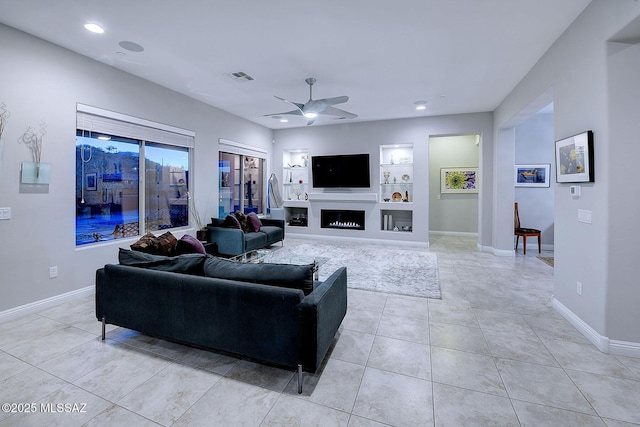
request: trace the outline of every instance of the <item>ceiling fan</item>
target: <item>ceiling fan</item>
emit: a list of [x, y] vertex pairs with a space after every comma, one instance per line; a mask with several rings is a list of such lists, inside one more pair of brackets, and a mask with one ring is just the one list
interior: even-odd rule
[[264, 116], [295, 115], [303, 116], [307, 118], [307, 125], [312, 125], [319, 114], [325, 115], [336, 116], [337, 119], [349, 119], [356, 118], [357, 115], [335, 107], [333, 105], [345, 103], [349, 100], [349, 96], [342, 96], [312, 100], [312, 88], [317, 79], [311, 77], [304, 80], [309, 86], [309, 99], [305, 104], [288, 101], [287, 99], [278, 96], [274, 96], [278, 99], [294, 104], [298, 109], [282, 113], [268, 114]]

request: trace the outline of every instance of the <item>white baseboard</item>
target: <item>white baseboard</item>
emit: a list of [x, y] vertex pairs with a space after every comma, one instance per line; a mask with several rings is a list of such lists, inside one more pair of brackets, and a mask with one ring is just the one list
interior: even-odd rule
[[430, 229], [429, 234], [432, 235], [450, 236], [463, 237], [478, 237], [478, 233], [476, 232], [465, 232], [443, 231], [431, 231]]
[[23, 316], [29, 314], [35, 313], [58, 305], [84, 297], [93, 295], [95, 291], [95, 286], [93, 285], [87, 287], [51, 297], [13, 308], [0, 312], [0, 323], [6, 322]]
[[330, 236], [306, 234], [299, 234], [287, 232], [285, 239], [286, 243], [286, 238], [305, 239], [310, 239], [330, 241], [334, 241], [355, 242], [388, 245], [392, 244], [394, 245], [418, 247], [429, 248], [429, 242], [408, 241], [404, 241], [388, 239], [380, 239], [364, 238], [350, 237]]
[[553, 308], [557, 311], [591, 342], [602, 352], [610, 354], [631, 357], [640, 358], [640, 343], [628, 342], [615, 340], [611, 340], [607, 337], [601, 335], [555, 298], [553, 300]]

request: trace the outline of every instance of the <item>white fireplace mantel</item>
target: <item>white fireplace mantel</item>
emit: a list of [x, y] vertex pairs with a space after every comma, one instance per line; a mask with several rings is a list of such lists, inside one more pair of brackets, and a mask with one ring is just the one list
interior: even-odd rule
[[374, 203], [378, 202], [376, 193], [357, 193], [326, 192], [322, 193], [308, 193], [308, 199], [310, 202], [317, 201], [322, 201], [363, 202], [369, 202]]

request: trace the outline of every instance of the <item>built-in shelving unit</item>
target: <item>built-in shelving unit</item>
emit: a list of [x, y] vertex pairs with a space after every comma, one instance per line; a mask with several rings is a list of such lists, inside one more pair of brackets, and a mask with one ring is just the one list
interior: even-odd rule
[[283, 150], [283, 171], [282, 175], [283, 181], [282, 185], [283, 189], [283, 206], [285, 210], [285, 220], [288, 225], [307, 227], [308, 208], [309, 204], [308, 200], [309, 182], [309, 167], [308, 169], [309, 155], [307, 149], [296, 149], [294, 150]]
[[412, 207], [414, 194], [413, 169], [413, 144], [408, 144], [380, 145], [380, 198], [381, 208], [380, 213], [381, 231], [399, 231], [410, 232], [413, 228], [413, 212]]

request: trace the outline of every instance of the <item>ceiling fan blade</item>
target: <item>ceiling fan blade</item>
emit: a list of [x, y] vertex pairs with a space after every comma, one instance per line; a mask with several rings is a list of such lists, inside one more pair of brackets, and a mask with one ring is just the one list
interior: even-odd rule
[[272, 116], [285, 115], [296, 115], [300, 116], [302, 115], [302, 111], [300, 110], [293, 110], [291, 111], [278, 113], [268, 114], [264, 115], [264, 117]]
[[339, 104], [348, 102], [349, 98], [348, 96], [337, 96], [339, 97], [325, 98], [317, 100], [317, 102], [320, 102], [327, 106]]
[[358, 117], [357, 115], [335, 107], [328, 106], [322, 113], [323, 114], [328, 115], [337, 116], [340, 118], [348, 118], [350, 119]]
[[290, 103], [294, 105], [299, 109], [302, 110], [304, 106], [304, 104], [297, 103], [293, 102], [281, 97], [274, 95], [274, 97], [285, 102]]

